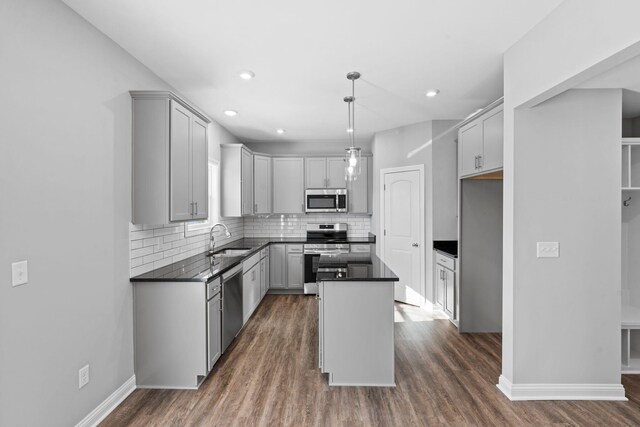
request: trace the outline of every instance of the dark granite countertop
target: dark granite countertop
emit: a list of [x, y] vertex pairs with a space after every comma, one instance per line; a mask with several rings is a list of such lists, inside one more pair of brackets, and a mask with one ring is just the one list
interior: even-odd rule
[[[134, 277], [130, 278], [130, 282], [207, 282], [234, 267], [263, 248], [271, 244], [303, 244], [307, 242], [306, 237], [282, 237], [280, 238], [243, 238], [215, 248], [216, 253], [225, 249], [240, 248], [250, 249], [248, 253], [239, 256], [216, 258], [208, 256], [206, 252], [185, 259]], [[347, 243], [359, 244], [368, 243], [375, 243], [375, 236], [370, 233], [369, 237], [348, 238]]]
[[[340, 268], [345, 269], [343, 277], [336, 277], [330, 273], [327, 277], [318, 278], [319, 281], [397, 281], [400, 280], [374, 253], [350, 253], [348, 254], [326, 255], [321, 256], [318, 263], [318, 269], [333, 269]], [[317, 275], [322, 276], [319, 270]]]
[[434, 240], [433, 243], [433, 248], [438, 251], [444, 254], [452, 257], [457, 258], [458, 252], [458, 240]]

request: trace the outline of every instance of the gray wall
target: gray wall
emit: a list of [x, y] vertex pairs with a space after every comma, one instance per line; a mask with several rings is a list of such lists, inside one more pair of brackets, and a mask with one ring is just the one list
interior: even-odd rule
[[[379, 222], [380, 202], [380, 173], [382, 169], [416, 165], [424, 165], [425, 237], [425, 267], [426, 297], [430, 302], [434, 302], [432, 241], [436, 239], [441, 240], [457, 240], [457, 145], [454, 141], [457, 137], [457, 130], [451, 129], [458, 121], [427, 121], [382, 132], [375, 134], [372, 144], [373, 160], [373, 213], [371, 223], [372, 232], [380, 237], [383, 228]], [[378, 252], [381, 245], [376, 245]]]
[[[620, 322], [621, 234], [620, 180], [621, 90], [571, 90], [533, 108], [515, 111], [515, 181], [514, 220], [513, 342], [513, 383], [590, 384], [620, 384]], [[536, 259], [536, 245], [537, 241], [560, 241], [560, 259]]]
[[439, 121], [432, 121], [433, 145], [432, 187], [433, 195], [433, 240], [457, 240], [457, 216], [458, 202], [457, 198], [458, 184], [457, 159], [457, 128], [453, 128], [460, 120]]
[[[0, 426], [69, 426], [78, 422], [133, 375], [132, 294], [129, 278], [129, 249], [131, 137], [131, 101], [127, 91], [131, 89], [171, 89], [150, 71], [59, 1], [39, 0], [3, 0], [0, 4], [0, 78], [4, 84], [0, 88], [0, 201], [0, 278]], [[29, 285], [11, 288], [11, 263], [24, 259], [29, 261]], [[78, 390], [78, 368], [90, 363], [90, 384]]]
[[[432, 146], [430, 142], [432, 135], [432, 122], [428, 121], [377, 133], [374, 138], [372, 147], [373, 153], [373, 212], [371, 226], [372, 232], [378, 236], [382, 236], [382, 226], [379, 222], [380, 214], [380, 173], [382, 169], [414, 165], [424, 165], [424, 184], [425, 225], [424, 229], [426, 298], [433, 303], [433, 260], [431, 243], [433, 239], [432, 218], [432, 181], [431, 176], [432, 154]], [[376, 245], [376, 250], [380, 252], [380, 245]]]

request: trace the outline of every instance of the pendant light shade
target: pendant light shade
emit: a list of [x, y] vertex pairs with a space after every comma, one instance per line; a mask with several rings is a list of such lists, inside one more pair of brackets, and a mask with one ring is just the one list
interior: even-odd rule
[[346, 149], [345, 164], [345, 180], [352, 181], [357, 179], [361, 172], [361, 147], [355, 147], [355, 82], [360, 76], [360, 72], [351, 72], [347, 74], [347, 79], [352, 82], [352, 95], [344, 98], [344, 102], [346, 102], [348, 107], [348, 124], [347, 131], [349, 138], [349, 148]]

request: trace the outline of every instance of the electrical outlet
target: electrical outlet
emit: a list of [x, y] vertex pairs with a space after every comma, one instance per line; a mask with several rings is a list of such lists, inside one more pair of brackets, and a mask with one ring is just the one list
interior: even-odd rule
[[89, 383], [89, 365], [86, 365], [79, 370], [79, 389], [83, 387]]
[[12, 263], [12, 286], [14, 287], [26, 284], [28, 283], [28, 269], [27, 260], [23, 261]]
[[537, 242], [537, 258], [559, 258], [559, 242]]

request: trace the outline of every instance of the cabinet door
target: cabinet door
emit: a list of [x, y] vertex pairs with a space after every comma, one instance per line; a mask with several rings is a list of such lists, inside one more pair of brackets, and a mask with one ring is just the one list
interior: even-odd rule
[[260, 301], [266, 292], [266, 258], [262, 258], [260, 262]]
[[207, 304], [208, 328], [208, 370], [210, 371], [219, 358], [221, 354], [221, 301], [219, 295], [210, 300]]
[[208, 152], [207, 125], [205, 122], [194, 116], [192, 124], [191, 156], [192, 174], [192, 185], [193, 219], [208, 219]]
[[270, 250], [271, 249], [267, 248], [267, 254], [265, 258], [265, 286], [263, 292], [263, 297], [265, 296], [267, 292], [270, 287]]
[[260, 263], [256, 263], [248, 272], [243, 273], [243, 324], [247, 322], [253, 312], [259, 301], [260, 287]]
[[305, 176], [306, 178], [305, 183], [305, 188], [327, 188], [326, 173], [326, 158], [305, 158]]
[[271, 157], [259, 156], [255, 155], [254, 158], [254, 214], [266, 214], [271, 213]]
[[436, 285], [436, 303], [440, 305], [444, 310], [445, 304], [445, 280], [443, 274], [444, 269], [441, 265], [436, 265], [435, 273], [436, 273], [435, 281]]
[[273, 213], [304, 213], [304, 158], [273, 158]]
[[247, 149], [242, 149], [242, 158], [241, 162], [242, 168], [242, 215], [251, 215], [253, 211], [253, 156]]
[[304, 268], [303, 264], [304, 260], [304, 255], [301, 253], [287, 253], [287, 289], [299, 289], [303, 288], [304, 284]]
[[503, 166], [503, 147], [504, 143], [503, 138], [503, 107], [499, 107], [495, 110], [490, 112], [490, 115], [483, 119], [483, 156], [480, 161], [481, 169], [485, 171], [502, 168]]
[[455, 318], [455, 276], [454, 272], [444, 267], [443, 275], [445, 283], [445, 311], [452, 319]]
[[275, 244], [270, 247], [270, 289], [282, 289], [286, 287], [286, 245], [282, 244]]
[[479, 121], [474, 121], [461, 128], [459, 131], [459, 168], [461, 177], [464, 176], [473, 174], [478, 172], [478, 156], [483, 155], [483, 139], [482, 123]]
[[170, 221], [182, 221], [192, 219], [191, 190], [191, 162], [190, 147], [192, 115], [187, 109], [174, 101], [171, 101], [170, 152]]
[[327, 188], [346, 188], [345, 171], [345, 159], [341, 157], [337, 157], [333, 158], [326, 158], [327, 170]]
[[369, 206], [368, 195], [368, 175], [369, 177], [368, 168], [368, 158], [362, 157], [361, 173], [356, 180], [348, 182], [348, 206], [349, 204], [348, 213], [368, 213]]

